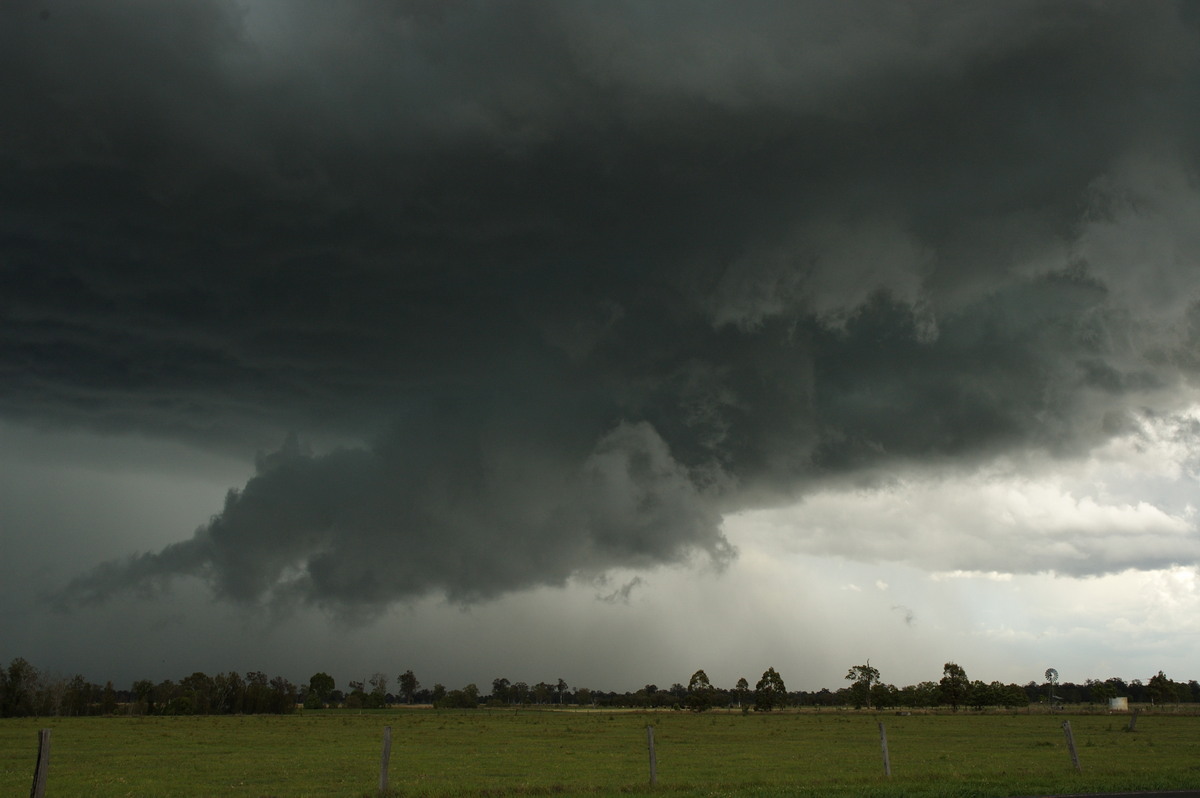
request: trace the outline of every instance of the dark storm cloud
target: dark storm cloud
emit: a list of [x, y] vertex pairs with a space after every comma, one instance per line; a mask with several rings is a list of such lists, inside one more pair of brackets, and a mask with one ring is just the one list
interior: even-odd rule
[[286, 434], [367, 442], [313, 455], [285, 446], [192, 540], [81, 576], [71, 592], [84, 597], [173, 574], [197, 574], [230, 598], [374, 604], [434, 591], [469, 600], [608, 568], [677, 561], [698, 550], [725, 557], [720, 512], [794, 496], [815, 480], [916, 460], [974, 463], [1017, 446], [1079, 452], [1108, 436], [1130, 406], [1160, 403], [1195, 373], [1196, 233], [1197, 24], [1185, 5], [1118, 3], [772, 5], [565, 3], [74, 3], [31, 0], [6, 4], [0, 29], [1, 93], [0, 204], [0, 410], [9, 420], [161, 435], [242, 451], [274, 445]]

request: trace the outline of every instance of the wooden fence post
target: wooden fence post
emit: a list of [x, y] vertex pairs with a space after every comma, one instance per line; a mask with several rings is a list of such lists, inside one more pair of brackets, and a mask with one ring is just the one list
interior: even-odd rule
[[656, 756], [653, 729], [653, 725], [647, 725], [647, 737], [649, 757], [650, 777], [650, 785], [657, 785], [657, 779]]
[[1131, 732], [1135, 731], [1136, 723], [1140, 712], [1140, 708], [1135, 708], [1129, 722], [1128, 726], [1127, 731]]
[[1069, 721], [1065, 721], [1062, 725], [1066, 739], [1070, 755], [1074, 766], [1077, 772], [1082, 772], [1081, 767]]
[[48, 773], [48, 767], [50, 752], [50, 729], [40, 729], [39, 734], [39, 741], [37, 761], [30, 793], [30, 798], [44, 798]]
[[384, 730], [379, 783], [379, 792], [381, 796], [386, 796], [388, 789], [388, 774], [391, 744], [391, 726], [385, 726]]
[[879, 728], [882, 752], [885, 775], [890, 778], [891, 772], [889, 753], [885, 726], [883, 722], [879, 722]]

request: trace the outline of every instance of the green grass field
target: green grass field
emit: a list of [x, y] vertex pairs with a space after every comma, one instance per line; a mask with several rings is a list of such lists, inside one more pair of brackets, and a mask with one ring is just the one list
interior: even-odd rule
[[[36, 758], [38, 728], [53, 729], [48, 796], [103, 798], [119, 796], [352, 796], [375, 796], [384, 726], [392, 726], [391, 785], [396, 795], [441, 796], [606, 795], [687, 795], [742, 798], [785, 796], [1011, 796], [1113, 790], [1200, 788], [1200, 716], [1142, 713], [1134, 733], [1127, 732], [1128, 716], [1093, 714], [892, 714], [842, 711], [757, 714], [721, 713], [495, 710], [459, 711], [416, 709], [360, 713], [336, 710], [286, 716], [0, 719], [0, 795], [28, 795]], [[650, 789], [645, 727], [654, 725], [659, 786]], [[1061, 723], [1070, 720], [1084, 773], [1073, 771]], [[886, 725], [893, 776], [884, 777], [878, 722]]]

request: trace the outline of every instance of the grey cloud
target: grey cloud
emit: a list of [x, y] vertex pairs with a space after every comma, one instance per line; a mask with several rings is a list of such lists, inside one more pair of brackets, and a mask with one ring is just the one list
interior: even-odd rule
[[[606, 594], [601, 594], [596, 596], [597, 600], [609, 604], [618, 603], [618, 602], [627, 604], [634, 590], [645, 583], [641, 577], [635, 577], [623, 584], [615, 590]], [[607, 586], [607, 580], [601, 580], [598, 584], [602, 587]]]
[[893, 605], [891, 608], [892, 611], [898, 612], [902, 615], [905, 625], [911, 628], [915, 625], [915, 612], [910, 608], [903, 605]]
[[61, 606], [86, 605], [132, 587], [161, 584], [172, 577], [193, 576], [207, 581], [218, 595], [242, 602], [263, 602], [285, 607], [297, 601], [339, 611], [360, 610], [437, 592], [456, 602], [478, 601], [523, 588], [564, 583], [570, 576], [618, 567], [646, 567], [682, 559], [700, 550], [719, 564], [733, 555], [711, 506], [648, 424], [620, 424], [601, 437], [593, 450], [577, 464], [555, 459], [559, 452], [526, 450], [531, 441], [502, 441], [504, 430], [456, 427], [425, 417], [418, 428], [396, 432], [376, 449], [345, 449], [318, 456], [305, 452], [295, 440], [259, 461], [257, 474], [239, 491], [230, 491], [223, 510], [190, 539], [159, 551], [105, 564], [73, 581], [56, 599]]
[[1076, 454], [1106, 439], [1131, 406], [1172, 405], [1174, 392], [1196, 380], [1197, 232], [1198, 24], [1185, 4], [1029, 3], [1003, 9], [935, 3], [762, 4], [751, 12], [720, 4], [523, 3], [472, 7], [424, 3], [155, 3], [59, 4], [46, 19], [26, 0], [0, 11], [0, 69], [23, 78], [0, 91], [0, 255], [0, 411], [6, 420], [168, 437], [244, 454], [274, 446], [291, 430], [320, 443], [312, 456], [286, 450], [188, 542], [83, 576], [72, 590], [82, 595], [168, 574], [197, 574], [229, 598], [345, 604], [381, 602], [439, 591], [466, 601], [605, 568], [674, 562], [702, 550], [722, 558], [721, 512], [790, 500], [822, 481], [931, 460], [972, 466], [1017, 448]]

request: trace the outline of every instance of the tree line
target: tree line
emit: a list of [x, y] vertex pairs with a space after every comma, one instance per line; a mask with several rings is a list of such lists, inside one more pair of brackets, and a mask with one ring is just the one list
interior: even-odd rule
[[730, 688], [715, 687], [702, 669], [693, 673], [688, 682], [662, 687], [650, 683], [634, 691], [612, 692], [569, 686], [563, 678], [533, 684], [496, 677], [486, 694], [474, 683], [452, 690], [439, 683], [424, 688], [411, 669], [397, 675], [393, 693], [389, 676], [379, 671], [360, 681], [350, 680], [343, 691], [329, 673], [317, 672], [303, 686], [257, 671], [220, 673], [212, 677], [199, 671], [179, 680], [136, 680], [129, 689], [116, 689], [111, 681], [102, 686], [88, 682], [81, 674], [68, 679], [41, 672], [23, 658], [17, 658], [0, 671], [0, 717], [29, 716], [133, 715], [289, 714], [301, 707], [311, 710], [328, 708], [373, 709], [405, 704], [452, 708], [566, 705], [623, 708], [665, 708], [698, 711], [719, 707], [764, 712], [787, 707], [824, 707], [847, 706], [870, 709], [948, 707], [954, 710], [993, 707], [1017, 708], [1037, 704], [1107, 704], [1110, 698], [1125, 697], [1132, 703], [1200, 703], [1200, 685], [1194, 680], [1176, 683], [1160, 671], [1147, 680], [1089, 679], [1082, 684], [1031, 681], [1024, 685], [971, 680], [959, 664], [945, 663], [941, 679], [900, 687], [884, 682], [878, 669], [867, 663], [850, 667], [845, 677], [847, 684], [835, 690], [788, 691], [779, 672], [770, 666], [753, 685], [743, 676]]

